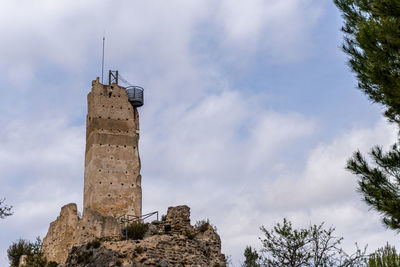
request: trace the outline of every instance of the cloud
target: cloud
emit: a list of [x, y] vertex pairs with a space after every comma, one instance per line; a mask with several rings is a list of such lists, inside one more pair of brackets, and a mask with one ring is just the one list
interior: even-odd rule
[[[365, 154], [375, 143], [387, 148], [396, 141], [396, 130], [392, 125], [388, 125], [383, 118], [372, 128], [360, 128], [349, 130], [337, 136], [331, 141], [319, 144], [309, 150], [307, 161], [303, 169], [298, 172], [291, 171], [282, 173], [272, 180], [255, 180], [251, 187], [245, 189], [233, 199], [229, 199], [230, 204], [229, 211], [222, 216], [218, 216], [218, 224], [222, 225], [221, 230], [222, 237], [229, 251], [234, 251], [233, 256], [243, 252], [245, 245], [260, 246], [257, 238], [261, 233], [257, 228], [264, 224], [268, 229], [285, 217], [293, 221], [296, 227], [305, 227], [311, 224], [318, 224], [324, 221], [326, 226], [336, 227], [336, 234], [345, 238], [344, 247], [347, 251], [355, 251], [354, 242], [358, 242], [362, 246], [369, 244], [369, 252], [384, 245], [386, 241], [394, 243], [395, 239], [393, 232], [386, 232], [375, 212], [369, 211], [366, 205], [361, 201], [361, 197], [356, 191], [356, 177], [351, 174], [344, 169], [347, 160], [356, 149], [360, 149]], [[221, 209], [220, 203], [218, 203], [216, 209]], [[268, 172], [268, 167], [264, 167], [264, 171]]]
[[220, 7], [218, 15], [222, 25], [224, 35], [224, 47], [229, 47], [243, 51], [252, 53], [261, 52], [269, 60], [273, 59], [274, 63], [295, 61], [303, 57], [308, 54], [306, 51], [311, 48], [309, 42], [305, 42], [311, 33], [311, 30], [322, 14], [322, 4], [317, 1], [299, 1], [295, 0], [279, 1], [269, 1], [256, 0], [248, 1], [244, 6], [241, 1], [222, 1]]
[[[343, 168], [342, 161], [348, 151], [337, 151], [335, 147], [348, 148], [339, 137], [337, 145], [323, 144], [310, 152], [316, 141], [310, 141], [320, 128], [317, 117], [307, 117], [296, 111], [278, 112], [269, 108], [268, 104], [274, 96], [265, 93], [254, 93], [266, 88], [247, 88], [233, 83], [236, 73], [230, 73], [229, 68], [237, 68], [248, 75], [252, 64], [258, 60], [267, 61], [268, 65], [289, 64], [305, 58], [310, 50], [311, 33], [321, 17], [322, 1], [248, 1], [245, 6], [239, 1], [144, 1], [90, 1], [80, 2], [43, 0], [39, 1], [0, 1], [0, 34], [5, 37], [0, 44], [0, 71], [5, 74], [1, 78], [5, 93], [1, 100], [0, 159], [0, 185], [8, 201], [15, 209], [15, 215], [0, 222], [5, 234], [0, 247], [3, 254], [10, 243], [20, 237], [33, 239], [38, 234], [44, 235], [50, 222], [55, 219], [62, 205], [72, 201], [81, 204], [83, 179], [85, 96], [90, 87], [90, 80], [100, 73], [101, 35], [106, 32], [106, 68], [118, 68], [129, 81], [145, 87], [146, 104], [141, 110], [141, 138], [140, 149], [143, 171], [144, 210], [165, 212], [168, 205], [190, 204], [194, 221], [208, 217], [216, 224], [222, 236], [223, 250], [237, 259], [241, 257], [243, 246], [257, 242], [258, 226], [272, 222], [287, 214], [300, 223], [313, 218], [324, 218], [328, 213], [322, 205], [311, 210], [307, 205], [323, 196], [329, 210], [335, 200], [340, 188], [347, 185], [342, 178], [329, 196], [332, 181], [320, 179], [319, 173], [327, 170], [316, 164], [327, 164], [333, 158], [328, 178], [336, 177], [334, 167]], [[354, 214], [354, 206], [337, 205], [337, 213]], [[375, 134], [374, 130], [363, 139], [367, 144]], [[366, 211], [361, 210], [358, 217], [367, 222]], [[309, 192], [303, 195], [296, 189], [301, 185]], [[303, 159], [307, 163], [305, 169], [297, 167]], [[339, 225], [350, 225], [344, 217], [344, 222], [336, 221]], [[312, 184], [322, 192], [315, 193]], [[0, 265], [5, 265], [6, 260], [2, 257]], [[352, 131], [350, 137], [357, 140]], [[348, 188], [346, 194], [354, 193]]]

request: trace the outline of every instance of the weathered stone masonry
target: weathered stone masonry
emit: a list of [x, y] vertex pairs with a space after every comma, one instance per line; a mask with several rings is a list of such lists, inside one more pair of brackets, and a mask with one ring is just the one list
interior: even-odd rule
[[[98, 77], [92, 84], [92, 88], [87, 97], [88, 103], [84, 183], [84, 200], [82, 217], [78, 216], [77, 205], [73, 203], [63, 206], [57, 219], [51, 223], [47, 234], [43, 240], [42, 250], [48, 261], [60, 262], [62, 267], [105, 266], [180, 266], [226, 266], [224, 256], [221, 252], [221, 242], [218, 235], [211, 226], [197, 228], [190, 225], [190, 209], [186, 206], [170, 207], [164, 221], [155, 221], [151, 223], [144, 240], [124, 241], [118, 216], [125, 214], [140, 216], [142, 212], [142, 200], [140, 162], [138, 151], [139, 129], [139, 119], [138, 112], [128, 100], [126, 89], [115, 84], [107, 85], [100, 84]], [[94, 249], [84, 245], [96, 239], [101, 240], [101, 247]]]
[[140, 216], [142, 212], [142, 197], [140, 167], [140, 161], [138, 151], [139, 127], [139, 120], [138, 111], [129, 102], [125, 88], [121, 87], [116, 84], [102, 85], [98, 79], [92, 82], [92, 89], [88, 96], [88, 107], [86, 137], [84, 195], [84, 210], [89, 208], [106, 216], [118, 217], [123, 214], [132, 214]]

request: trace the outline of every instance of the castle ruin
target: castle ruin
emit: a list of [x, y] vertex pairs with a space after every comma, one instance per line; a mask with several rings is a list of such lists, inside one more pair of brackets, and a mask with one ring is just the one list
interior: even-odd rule
[[[139, 115], [136, 107], [143, 105], [143, 88], [135, 86], [123, 87], [118, 84], [118, 71], [110, 71], [108, 85], [100, 83], [99, 78], [93, 81], [91, 90], [87, 97], [88, 109], [86, 120], [86, 140], [84, 182], [84, 195], [82, 216], [78, 215], [77, 205], [73, 203], [63, 206], [57, 219], [51, 223], [47, 234], [43, 240], [42, 251], [47, 260], [59, 263], [61, 267], [102, 266], [226, 266], [224, 256], [221, 252], [221, 241], [214, 228], [208, 222], [201, 226], [193, 227], [190, 223], [190, 208], [186, 206], [171, 207], [162, 221], [155, 220], [148, 225], [148, 230], [143, 240], [127, 240], [127, 216], [142, 223], [142, 196], [139, 153], [138, 152], [139, 128]], [[100, 248], [92, 248], [88, 245], [94, 240], [102, 242]]]
[[97, 211], [103, 215], [117, 217], [124, 214], [129, 214], [140, 216], [142, 212], [142, 197], [140, 167], [140, 160], [138, 151], [139, 129], [139, 116], [135, 105], [129, 102], [127, 91], [124, 87], [119, 86], [117, 82], [106, 85], [100, 84], [98, 77], [92, 84], [92, 89], [87, 98], [88, 102], [88, 111], [86, 121], [86, 142], [84, 184], [84, 199], [83, 204], [84, 210], [88, 208]]

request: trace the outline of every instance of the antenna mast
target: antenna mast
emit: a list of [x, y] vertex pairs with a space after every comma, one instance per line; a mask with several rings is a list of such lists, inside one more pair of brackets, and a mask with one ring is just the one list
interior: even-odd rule
[[101, 80], [102, 84], [103, 84], [104, 64], [104, 55], [105, 39], [105, 32], [103, 35], [103, 40], [102, 55], [102, 71]]

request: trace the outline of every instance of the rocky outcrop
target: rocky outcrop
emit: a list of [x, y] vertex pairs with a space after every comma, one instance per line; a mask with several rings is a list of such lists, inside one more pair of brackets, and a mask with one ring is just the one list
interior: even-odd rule
[[118, 239], [110, 240], [102, 240], [100, 246], [94, 246], [90, 244], [75, 246], [72, 248], [65, 262], [61, 265], [62, 267], [105, 266], [109, 267], [114, 266], [123, 266], [127, 267], [140, 266], [179, 266], [183, 267], [190, 266], [226, 266], [224, 255], [221, 252], [221, 241], [214, 228], [207, 221], [197, 227], [190, 226], [190, 210], [187, 206], [169, 207], [165, 221], [155, 221], [149, 224], [149, 230], [143, 240], [122, 240]]
[[70, 204], [63, 206], [59, 215], [56, 220], [51, 223], [48, 232], [43, 241], [42, 251], [44, 252], [44, 256], [50, 261], [61, 262], [65, 259], [73, 245], [75, 240], [75, 235], [79, 219], [77, 212], [77, 207], [75, 203], [70, 203]]
[[87, 243], [95, 239], [107, 237], [119, 239], [121, 238], [121, 231], [120, 226], [116, 219], [110, 216], [102, 216], [99, 212], [88, 209], [84, 210], [82, 218], [79, 218], [77, 211], [77, 207], [75, 203], [71, 203], [62, 207], [60, 214], [55, 221], [50, 224], [49, 230], [43, 241], [43, 245], [42, 250], [48, 261], [54, 261], [58, 263], [64, 262], [68, 254], [73, 246], [79, 246]]

